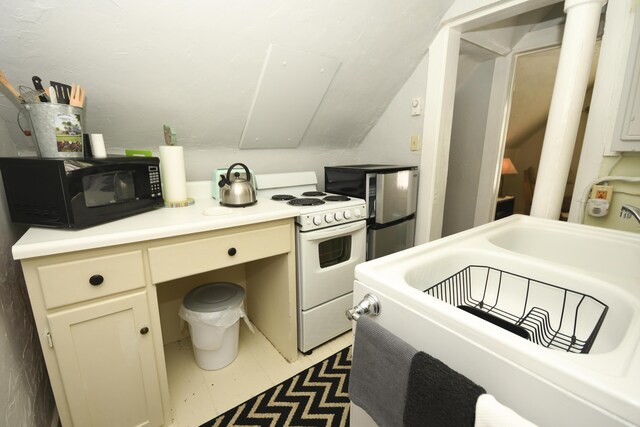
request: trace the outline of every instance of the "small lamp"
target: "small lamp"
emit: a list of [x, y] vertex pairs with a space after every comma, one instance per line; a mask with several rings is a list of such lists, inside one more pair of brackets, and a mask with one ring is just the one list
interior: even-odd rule
[[501, 175], [515, 174], [519, 173], [518, 172], [510, 158], [503, 158], [502, 163]]
[[518, 172], [510, 158], [503, 158], [502, 162], [501, 175], [499, 193], [499, 197], [503, 197], [503, 185], [504, 175], [517, 174]]

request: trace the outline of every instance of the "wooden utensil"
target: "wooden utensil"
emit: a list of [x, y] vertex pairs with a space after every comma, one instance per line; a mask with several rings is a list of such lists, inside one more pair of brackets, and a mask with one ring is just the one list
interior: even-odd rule
[[79, 85], [72, 84], [70, 96], [69, 101], [70, 106], [82, 108], [84, 102], [85, 94], [85, 90]]
[[24, 102], [20, 94], [16, 88], [9, 82], [2, 70], [0, 70], [0, 84], [2, 85], [14, 95], [19, 102]]

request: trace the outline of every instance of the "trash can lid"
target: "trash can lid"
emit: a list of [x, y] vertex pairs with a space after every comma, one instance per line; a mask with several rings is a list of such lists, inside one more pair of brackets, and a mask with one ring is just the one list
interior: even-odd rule
[[234, 283], [218, 282], [199, 286], [193, 289], [184, 297], [183, 304], [186, 309], [198, 312], [217, 312], [240, 304], [244, 298], [245, 294], [245, 290], [240, 286]]

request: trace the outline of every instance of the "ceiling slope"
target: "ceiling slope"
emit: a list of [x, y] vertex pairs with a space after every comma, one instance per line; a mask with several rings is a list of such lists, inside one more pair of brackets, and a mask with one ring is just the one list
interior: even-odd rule
[[[87, 88], [86, 132], [103, 133], [110, 144], [128, 148], [154, 147], [162, 143], [162, 124], [175, 127], [179, 144], [194, 148], [237, 147], [248, 115], [269, 45], [274, 44], [312, 54], [335, 58], [341, 65], [302, 139], [301, 146], [350, 147], [360, 143], [425, 54], [452, 0], [391, 2], [360, 0], [350, 1], [270, 1], [230, 0], [179, 2], [145, 0], [130, 2], [88, 0], [83, 2], [38, 0], [28, 2], [9, 0], [0, 4], [0, 66], [14, 85], [29, 84], [33, 75], [38, 75], [46, 82], [79, 83]], [[4, 119], [18, 148], [24, 148], [25, 141], [16, 125], [16, 109], [3, 92], [0, 98], [0, 117]]]

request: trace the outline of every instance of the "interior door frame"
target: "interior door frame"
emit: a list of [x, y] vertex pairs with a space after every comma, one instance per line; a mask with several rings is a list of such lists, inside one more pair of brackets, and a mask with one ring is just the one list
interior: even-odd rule
[[[463, 32], [557, 3], [559, 0], [479, 0], [467, 10], [455, 10], [455, 16], [445, 16], [440, 29], [429, 48], [429, 63], [425, 101], [425, 111], [423, 127], [423, 147], [420, 160], [420, 174], [416, 226], [416, 244], [421, 244], [441, 237], [446, 189], [451, 131], [460, 40]], [[504, 147], [503, 141], [497, 150], [490, 150], [485, 146], [488, 151], [486, 159], [492, 159], [493, 167], [483, 165], [485, 176], [493, 176], [489, 192], [492, 196], [484, 200], [494, 200], [497, 195], [499, 180], [499, 166]], [[506, 102], [504, 86], [500, 96], [497, 92], [494, 102]], [[496, 128], [485, 133], [485, 137], [495, 137]], [[487, 207], [483, 205], [483, 216], [487, 216]], [[498, 131], [504, 134], [504, 122]], [[483, 153], [483, 164], [486, 158]]]
[[[501, 165], [506, 147], [508, 126], [511, 110], [513, 89], [516, 73], [516, 63], [521, 56], [556, 48], [561, 46], [564, 23], [555, 26], [548, 27], [544, 30], [538, 32], [531, 37], [525, 36], [513, 49], [509, 54], [497, 58], [495, 63], [488, 117], [484, 141], [484, 145], [478, 189], [478, 195], [475, 205], [474, 227], [492, 221], [495, 216], [496, 202], [501, 176]], [[497, 140], [500, 144], [494, 144]]]

